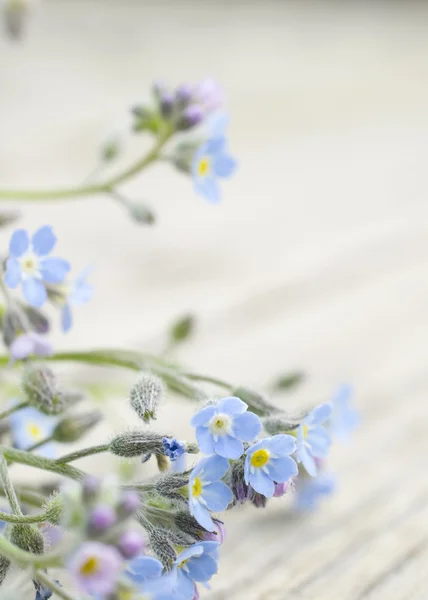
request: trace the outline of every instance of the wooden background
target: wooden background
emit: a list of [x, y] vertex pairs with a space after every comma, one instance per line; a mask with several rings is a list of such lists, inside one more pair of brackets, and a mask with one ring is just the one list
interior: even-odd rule
[[[179, 356], [196, 370], [262, 389], [277, 373], [301, 367], [309, 376], [298, 393], [275, 400], [291, 407], [328, 399], [338, 382], [351, 381], [364, 422], [350, 446], [334, 448], [330, 465], [341, 481], [337, 494], [309, 517], [291, 517], [287, 499], [272, 501], [265, 512], [248, 507], [227, 514], [228, 538], [223, 548], [219, 575], [214, 579], [209, 599], [420, 600], [428, 599], [428, 420], [427, 397], [428, 212], [427, 199], [428, 6], [424, 3], [328, 2], [167, 2], [70, 0], [42, 3], [29, 25], [27, 37], [20, 46], [0, 38], [0, 187], [63, 185], [82, 181], [96, 161], [97, 144], [111, 125], [126, 125], [126, 108], [146, 96], [152, 79], [193, 80], [210, 73], [223, 83], [229, 96], [231, 146], [240, 163], [239, 173], [224, 189], [223, 204], [214, 208], [192, 194], [190, 181], [161, 165], [124, 188], [132, 196], [149, 200], [160, 218], [156, 229], [138, 228], [107, 198], [25, 205], [25, 225], [54, 223], [64, 256], [72, 256], [77, 269], [92, 262], [97, 293], [92, 304], [79, 310], [74, 331], [66, 338], [56, 337], [59, 347], [123, 346], [158, 349], [166, 323], [184, 311], [193, 310], [199, 317], [198, 333]], [[164, 408], [161, 422], [167, 427], [180, 422], [183, 436], [192, 434], [187, 423], [194, 407], [172, 401]], [[124, 397], [110, 405], [112, 428], [122, 426]], [[125, 159], [141, 151], [146, 141], [138, 139], [127, 145]], [[94, 468], [90, 458], [82, 467]]]

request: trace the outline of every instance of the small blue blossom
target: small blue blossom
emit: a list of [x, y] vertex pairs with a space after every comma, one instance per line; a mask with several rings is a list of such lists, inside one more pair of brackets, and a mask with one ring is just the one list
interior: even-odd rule
[[175, 461], [186, 452], [186, 443], [178, 440], [175, 438], [163, 437], [162, 441], [165, 453], [165, 455], [169, 457], [171, 461]]
[[330, 475], [322, 473], [316, 477], [310, 478], [299, 478], [296, 484], [296, 488], [294, 496], [294, 508], [299, 511], [308, 511], [316, 509], [320, 500], [324, 497], [331, 495], [334, 491], [336, 484], [334, 477]]
[[129, 563], [128, 568], [125, 573], [135, 586], [137, 590], [143, 594], [143, 598], [149, 600], [171, 600], [172, 596], [180, 600], [181, 596], [173, 595], [173, 589], [176, 583], [176, 577], [169, 574], [163, 574], [163, 566], [158, 559], [148, 556], [143, 555], [134, 559]]
[[9, 246], [9, 257], [6, 263], [6, 272], [3, 280], [9, 288], [14, 289], [21, 283], [24, 297], [30, 306], [41, 307], [47, 299], [47, 293], [45, 284], [55, 284], [62, 283], [70, 269], [70, 264], [64, 259], [48, 256], [57, 242], [51, 226], [43, 226], [34, 233], [30, 240], [28, 232], [23, 229], [16, 230], [12, 235]]
[[296, 455], [297, 461], [302, 463], [309, 475], [316, 476], [317, 472], [317, 468], [316, 459], [323, 459], [327, 457], [331, 441], [330, 437], [326, 430], [322, 424], [328, 420], [332, 411], [330, 404], [323, 404], [313, 409], [302, 421], [297, 431], [297, 448]]
[[257, 415], [251, 412], [247, 412], [248, 405], [237, 397], [229, 397], [221, 400], [216, 404], [206, 406], [193, 416], [190, 424], [196, 428], [196, 437], [201, 451], [207, 454], [215, 453], [226, 458], [237, 459], [243, 454], [244, 448], [242, 441], [248, 442], [254, 440], [261, 430], [261, 422]]
[[63, 304], [61, 310], [61, 323], [63, 331], [66, 332], [70, 330], [73, 324], [72, 307], [81, 305], [90, 301], [93, 295], [93, 286], [87, 282], [87, 278], [92, 268], [86, 267], [71, 284], [65, 286], [66, 290], [64, 296]]
[[194, 187], [195, 191], [206, 198], [209, 202], [216, 203], [220, 201], [220, 192], [217, 179], [230, 177], [234, 172], [236, 168], [236, 160], [227, 153], [225, 148], [226, 144], [226, 140], [224, 136], [218, 136], [210, 139], [203, 144], [196, 152], [193, 158], [192, 165], [192, 172]]
[[347, 441], [353, 431], [358, 425], [360, 421], [359, 413], [350, 405], [353, 397], [353, 388], [348, 384], [343, 384], [336, 391], [331, 402], [332, 406], [332, 412], [328, 426], [329, 430], [334, 438], [335, 436], [342, 441]]
[[213, 575], [217, 573], [218, 550], [219, 544], [213, 541], [199, 542], [182, 551], [178, 556], [175, 562], [171, 574], [175, 581], [172, 598], [176, 598], [182, 600], [193, 600], [195, 593], [195, 582], [200, 583], [207, 584]]
[[[51, 435], [56, 424], [56, 419], [41, 413], [33, 407], [27, 407], [12, 414], [9, 418], [9, 423], [11, 428], [13, 443], [15, 447], [25, 450], [45, 439]], [[55, 445], [51, 443], [47, 443], [34, 452], [46, 457], [55, 457]]]
[[253, 488], [257, 492], [268, 498], [273, 496], [275, 492], [275, 484], [287, 482], [298, 473], [298, 468], [296, 462], [290, 456], [296, 449], [296, 443], [292, 436], [284, 434], [280, 434], [266, 438], [252, 445], [246, 452], [246, 457], [244, 471], [245, 483]]
[[189, 508], [190, 512], [198, 522], [203, 527], [208, 531], [215, 531], [215, 526], [208, 511], [224, 511], [233, 499], [233, 495], [229, 487], [220, 480], [225, 475], [229, 468], [229, 463], [227, 459], [215, 455], [203, 459], [197, 464], [190, 475], [188, 487], [189, 497]]
[[139, 585], [148, 580], [160, 577], [163, 569], [162, 563], [158, 560], [149, 556], [141, 555], [129, 562], [126, 574], [134, 583]]

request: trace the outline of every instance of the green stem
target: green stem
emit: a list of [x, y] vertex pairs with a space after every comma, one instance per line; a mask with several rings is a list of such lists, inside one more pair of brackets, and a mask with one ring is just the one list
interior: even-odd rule
[[46, 513], [42, 513], [29, 515], [19, 515], [7, 513], [0, 511], [0, 520], [11, 523], [25, 524], [28, 523], [42, 523], [47, 521]]
[[12, 448], [6, 446], [0, 445], [0, 451], [7, 460], [15, 462], [47, 471], [56, 473], [74, 480], [81, 480], [85, 478], [86, 474], [82, 471], [70, 465], [65, 464], [61, 464], [54, 460], [39, 456], [35, 456], [29, 452]]
[[28, 448], [27, 449], [28, 452], [31, 452], [39, 448], [48, 443], [53, 441], [53, 439], [52, 437], [48, 437], [34, 444]]
[[109, 451], [109, 444], [104, 444], [86, 448], [68, 454], [56, 459], [56, 462], [62, 464], [68, 463], [79, 459], [85, 457]]
[[153, 147], [147, 154], [121, 173], [109, 179], [102, 183], [69, 188], [32, 191], [30, 190], [0, 190], [0, 200], [29, 201], [38, 201], [62, 199], [87, 196], [111, 192], [116, 186], [137, 174], [156, 160], [161, 150], [174, 133], [169, 126], [162, 135], [160, 135]]
[[45, 585], [60, 598], [64, 600], [76, 600], [72, 596], [67, 593], [59, 584], [50, 579], [48, 575], [44, 571], [36, 570], [34, 574], [34, 578]]
[[12, 561], [25, 566], [28, 565], [32, 565], [37, 568], [58, 567], [62, 565], [62, 557], [60, 553], [34, 554], [19, 548], [13, 544], [3, 536], [0, 536], [0, 554]]
[[19, 502], [8, 471], [8, 466], [4, 456], [4, 454], [0, 454], [0, 477], [3, 488], [4, 489], [11, 508], [14, 515], [21, 516], [23, 515]]
[[2, 420], [8, 417], [12, 414], [28, 406], [28, 402], [24, 401], [20, 403], [19, 403], [0, 413], [0, 420]]

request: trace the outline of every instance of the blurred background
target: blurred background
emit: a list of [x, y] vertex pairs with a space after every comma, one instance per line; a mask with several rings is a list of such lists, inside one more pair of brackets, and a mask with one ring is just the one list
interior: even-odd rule
[[[179, 351], [178, 358], [194, 370], [264, 390], [277, 374], [301, 368], [308, 376], [296, 393], [274, 398], [279, 405], [296, 407], [327, 400], [340, 382], [352, 382], [364, 423], [349, 447], [332, 451], [331, 468], [339, 477], [339, 490], [317, 513], [304, 518], [289, 515], [286, 499], [270, 503], [266, 512], [247, 507], [227, 515], [228, 537], [210, 598], [345, 600], [361, 598], [426, 599], [428, 547], [427, 402], [428, 205], [427, 200], [428, 4], [424, 2], [229, 1], [47, 0], [35, 6], [20, 43], [0, 37], [0, 188], [62, 187], [82, 182], [97, 162], [100, 143], [111, 129], [126, 127], [129, 107], [148, 98], [152, 81], [160, 78], [173, 85], [212, 76], [226, 88], [230, 117], [230, 148], [240, 163], [237, 175], [223, 185], [223, 203], [213, 207], [194, 194], [190, 179], [161, 163], [122, 188], [130, 196], [148, 201], [158, 216], [156, 227], [140, 227], [131, 222], [123, 208], [105, 197], [22, 205], [25, 227], [52, 222], [60, 241], [61, 255], [71, 257], [76, 270], [93, 263], [96, 293], [92, 303], [80, 309], [71, 334], [55, 339], [58, 348], [126, 347], [157, 351], [169, 322], [186, 311], [198, 316], [197, 334]], [[161, 422], [191, 434], [187, 423], [194, 407], [178, 400], [165, 405]], [[141, 136], [128, 141], [122, 160], [125, 165], [150, 142]], [[124, 416], [120, 398], [111, 405], [113, 429]], [[3, 247], [10, 234], [1, 232]]]

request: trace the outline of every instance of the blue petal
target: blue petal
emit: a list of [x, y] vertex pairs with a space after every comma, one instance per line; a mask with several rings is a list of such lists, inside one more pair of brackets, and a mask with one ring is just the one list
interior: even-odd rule
[[307, 444], [310, 446], [312, 455], [319, 458], [325, 458], [328, 454], [329, 448], [331, 444], [331, 440], [329, 435], [325, 429], [321, 426], [317, 426], [314, 430], [309, 430], [306, 440]]
[[241, 457], [244, 451], [244, 447], [242, 442], [229, 434], [218, 436], [217, 441], [213, 440], [213, 445], [215, 453], [222, 457], [233, 459], [237, 459]]
[[262, 426], [259, 417], [255, 414], [251, 412], [245, 412], [245, 413], [235, 418], [233, 422], [233, 430], [235, 437], [243, 441], [251, 441], [257, 437], [260, 432]]
[[86, 278], [92, 270], [92, 267], [86, 267], [79, 275], [76, 279], [74, 283], [73, 287], [69, 295], [69, 299], [70, 303], [74, 305], [78, 305], [86, 303], [90, 301], [93, 295], [94, 290], [93, 286], [86, 281]]
[[270, 478], [274, 481], [278, 483], [282, 483], [287, 481], [298, 474], [298, 468], [296, 463], [290, 456], [286, 456], [278, 459], [272, 459], [268, 462], [267, 467]]
[[17, 229], [12, 235], [9, 245], [9, 251], [10, 255], [17, 258], [21, 256], [28, 250], [29, 246], [29, 237], [27, 231], [23, 229]]
[[218, 559], [218, 551], [220, 544], [219, 542], [215, 541], [201, 541], [203, 542], [198, 542], [198, 545], [202, 546], [204, 555], [205, 554], [209, 554]]
[[217, 412], [227, 414], [231, 416], [236, 415], [240, 415], [245, 412], [248, 407], [248, 405], [240, 399], [236, 397], [228, 397], [221, 400], [217, 403]]
[[221, 154], [216, 156], [213, 162], [213, 170], [215, 174], [219, 177], [227, 177], [231, 176], [234, 172], [237, 165], [237, 161], [232, 157], [225, 154]]
[[198, 557], [202, 555], [204, 551], [204, 549], [202, 545], [198, 543], [189, 547], [181, 552], [177, 557], [176, 561], [175, 562], [180, 565], [183, 561], [187, 560], [192, 557]]
[[141, 583], [147, 579], [152, 578], [159, 577], [163, 569], [162, 563], [156, 559], [148, 556], [141, 556], [132, 560], [129, 564], [129, 568], [126, 572], [127, 576], [137, 583]]
[[220, 135], [218, 136], [213, 136], [212, 138], [208, 139], [203, 148], [204, 153], [211, 155], [215, 155], [221, 152], [224, 148], [226, 143], [226, 139], [224, 135]]
[[216, 406], [210, 405], [203, 408], [194, 415], [193, 416], [190, 422], [191, 426], [198, 427], [207, 424], [217, 411]]
[[224, 511], [233, 500], [233, 495], [229, 487], [221, 481], [218, 481], [203, 487], [203, 498], [210, 510], [215, 512]]
[[185, 573], [181, 567], [177, 571], [177, 581], [176, 588], [174, 588], [174, 594], [170, 600], [174, 599], [181, 600], [193, 600], [195, 591], [195, 586], [193, 581], [186, 572]]
[[303, 446], [299, 449], [298, 458], [302, 463], [309, 475], [313, 476], [313, 477], [317, 475], [317, 467], [314, 459], [309, 452], [305, 446]]
[[189, 574], [193, 581], [200, 582], [206, 582], [210, 580], [214, 574], [216, 574], [218, 569], [216, 560], [211, 556], [207, 554], [203, 554], [203, 555], [197, 558], [190, 560], [187, 564]]
[[210, 532], [214, 532], [215, 528], [214, 524], [210, 516], [208, 509], [204, 507], [201, 503], [196, 500], [189, 502], [189, 509], [191, 514], [201, 526]]
[[4, 278], [5, 283], [9, 288], [13, 289], [17, 287], [21, 279], [21, 267], [18, 260], [15, 258], [8, 258], [6, 262], [6, 272]]
[[201, 451], [206, 454], [210, 454], [214, 453], [213, 442], [212, 436], [210, 432], [207, 427], [197, 427], [195, 433], [198, 444]]
[[230, 119], [228, 114], [224, 112], [217, 112], [210, 117], [207, 122], [207, 126], [210, 132], [210, 137], [213, 138], [221, 137], [225, 137], [226, 130], [229, 124]]
[[327, 420], [331, 416], [332, 409], [331, 405], [327, 403], [321, 405], [316, 407], [312, 410], [310, 414], [311, 418], [311, 424], [320, 424]]
[[42, 260], [40, 264], [40, 271], [45, 282], [53, 284], [62, 283], [64, 280], [71, 267], [69, 262], [63, 259], [62, 258], [53, 258], [47, 258]]
[[217, 481], [223, 477], [229, 469], [229, 461], [225, 458], [218, 456], [214, 455], [203, 459], [197, 465], [192, 473], [192, 475], [197, 472], [205, 482], [212, 482]]
[[72, 326], [73, 319], [72, 318], [72, 313], [71, 308], [69, 304], [65, 304], [62, 309], [61, 312], [61, 323], [63, 331], [66, 332], [70, 330]]
[[53, 248], [56, 242], [56, 238], [52, 230], [51, 226], [46, 225], [38, 229], [34, 234], [31, 239], [32, 247], [35, 253], [40, 256], [47, 255]]
[[269, 449], [273, 453], [278, 456], [284, 456], [288, 455], [292, 453], [296, 450], [296, 442], [294, 437], [290, 435], [284, 434], [279, 434], [265, 439], [265, 447]]
[[274, 483], [264, 471], [260, 468], [256, 468], [254, 473], [250, 473], [249, 477], [249, 481], [254, 490], [268, 498], [272, 497], [274, 493], [275, 487]]
[[23, 281], [22, 286], [23, 290], [23, 294], [28, 303], [32, 306], [37, 307], [41, 307], [47, 299], [47, 293], [45, 288], [41, 281], [34, 278], [28, 278]]
[[203, 179], [194, 180], [194, 184], [196, 192], [205, 197], [209, 202], [216, 203], [220, 202], [220, 193], [218, 185], [216, 180], [212, 177], [207, 177]]

